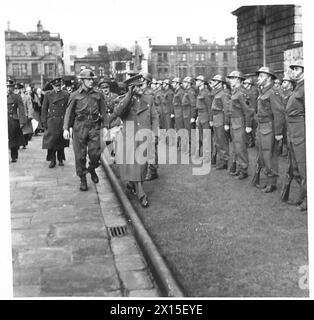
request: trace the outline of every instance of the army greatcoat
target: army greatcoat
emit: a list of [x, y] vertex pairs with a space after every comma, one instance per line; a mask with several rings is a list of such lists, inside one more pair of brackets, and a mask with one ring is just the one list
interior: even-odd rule
[[180, 129], [184, 128], [183, 116], [182, 105], [182, 99], [184, 92], [183, 88], [179, 87], [180, 88], [176, 89], [173, 97], [173, 106], [175, 118], [175, 126], [176, 130], [180, 130]]
[[[129, 91], [115, 108], [113, 115], [110, 119], [110, 122], [119, 116], [122, 120], [123, 124], [122, 134], [118, 136], [117, 147], [116, 163], [119, 164], [121, 179], [125, 181], [144, 181], [147, 167], [146, 162], [142, 163], [138, 161], [139, 159], [135, 153], [139, 151], [138, 147], [143, 144], [143, 140], [147, 138], [147, 149], [148, 153], [144, 151], [142, 154], [146, 157], [148, 162], [155, 156], [155, 143], [154, 136], [158, 135], [159, 120], [157, 112], [155, 108], [153, 96], [151, 94], [133, 95]], [[144, 133], [141, 129], [149, 129], [152, 135], [143, 139], [140, 135], [141, 132]]]
[[58, 92], [51, 90], [45, 94], [42, 107], [41, 121], [46, 129], [43, 137], [42, 148], [45, 149], [59, 150], [69, 146], [69, 140], [65, 140], [63, 137], [63, 123], [68, 101], [69, 95], [66, 91], [62, 90]]
[[173, 107], [173, 95], [174, 97], [173, 90], [169, 88], [165, 90], [164, 89], [162, 96], [162, 107], [164, 119], [164, 128], [168, 130], [169, 129], [171, 128], [171, 119], [170, 115], [173, 114], [174, 114]]
[[7, 95], [7, 104], [8, 126], [8, 136], [9, 148], [18, 148], [23, 145], [24, 139], [21, 127], [26, 123], [25, 113], [25, 109], [21, 97], [17, 94], [11, 93]]

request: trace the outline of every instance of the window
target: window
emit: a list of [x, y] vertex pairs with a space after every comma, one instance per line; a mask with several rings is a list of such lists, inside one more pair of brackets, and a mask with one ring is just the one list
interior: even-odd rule
[[31, 56], [37, 56], [37, 48], [35, 44], [31, 45]]
[[205, 77], [206, 72], [206, 68], [202, 66], [196, 66], [195, 69], [195, 74], [196, 76], [200, 75], [204, 75]]
[[205, 61], [205, 54], [203, 53], [201, 53], [200, 58], [201, 61]]
[[50, 49], [50, 53], [57, 54], [57, 49], [55, 45], [51, 45]]
[[71, 73], [74, 73], [75, 71], [73, 64], [72, 66], [71, 64], [70, 69]]
[[182, 55], [182, 61], [186, 61], [187, 59], [186, 54], [184, 52]]
[[32, 76], [37, 76], [38, 74], [38, 64], [36, 63], [32, 63]]
[[168, 62], [168, 54], [167, 53], [163, 53], [163, 62]]
[[121, 71], [126, 70], [126, 63], [124, 62], [116, 62], [115, 65], [115, 70], [117, 71]]
[[51, 63], [48, 63], [44, 65], [45, 69], [45, 76], [49, 78], [54, 78], [55, 76], [55, 72], [56, 68], [55, 64]]
[[179, 75], [180, 78], [183, 78], [187, 76], [187, 67], [178, 67]]
[[13, 45], [12, 48], [12, 52], [13, 56], [17, 56], [18, 54], [18, 46], [17, 45]]
[[212, 52], [211, 55], [211, 61], [216, 61], [216, 53]]
[[157, 62], [162, 62], [162, 53], [158, 53]]
[[166, 78], [168, 75], [168, 68], [166, 67], [160, 67], [157, 69], [158, 77], [159, 78]]
[[13, 76], [21, 77], [22, 76], [27, 76], [27, 64], [13, 64]]
[[[100, 65], [98, 72], [99, 70], [99, 76], [104, 76], [105, 75], [105, 71], [103, 66], [102, 68]], [[116, 64], [116, 69], [117, 67], [117, 62]]]
[[229, 53], [225, 52], [223, 54], [223, 61], [226, 62], [228, 61], [228, 54]]
[[48, 55], [50, 52], [50, 46], [49, 45], [45, 45], [44, 47], [44, 51], [45, 55]]
[[195, 55], [195, 60], [198, 61], [200, 60], [200, 55], [198, 54]]

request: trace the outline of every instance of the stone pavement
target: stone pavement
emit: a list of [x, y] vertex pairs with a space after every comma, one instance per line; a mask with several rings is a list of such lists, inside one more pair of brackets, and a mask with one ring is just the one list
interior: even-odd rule
[[[45, 161], [46, 151], [41, 149], [42, 136], [34, 136], [25, 151], [20, 149], [18, 163], [10, 163], [11, 220], [12, 234], [13, 277], [14, 297], [67, 297], [71, 296], [120, 297], [158, 297], [159, 293], [136, 242], [132, 234], [132, 229], [124, 217], [119, 203], [102, 168], [97, 169], [100, 180], [99, 184], [94, 185], [88, 175], [88, 183], [89, 189], [86, 193], [79, 190], [79, 179], [75, 174], [73, 148], [66, 148], [66, 159], [64, 167], [48, 168], [49, 162]], [[122, 230], [121, 235], [115, 236], [112, 232]]]

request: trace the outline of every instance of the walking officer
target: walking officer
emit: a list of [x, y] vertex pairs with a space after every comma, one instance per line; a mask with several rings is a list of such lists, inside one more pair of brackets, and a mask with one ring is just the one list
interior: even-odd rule
[[[232, 90], [231, 102], [230, 111], [230, 117], [231, 131], [233, 152], [235, 156], [235, 160], [237, 169], [235, 173], [230, 174], [238, 177], [236, 178], [240, 180], [247, 178], [248, 174], [247, 172], [249, 164], [246, 133], [250, 133], [252, 131], [251, 124], [252, 116], [252, 112], [246, 102], [246, 97], [244, 96], [242, 84], [245, 79], [241, 71], [233, 71], [226, 77], [230, 79], [230, 83]], [[225, 127], [226, 130], [230, 130], [229, 123]]]
[[[101, 125], [106, 120], [106, 107], [102, 93], [94, 89], [94, 80], [96, 77], [92, 70], [88, 69], [84, 69], [80, 73], [78, 77], [81, 81], [81, 87], [70, 95], [68, 105], [64, 119], [63, 130], [64, 128], [63, 135], [65, 139], [69, 140], [70, 136], [69, 132], [69, 128], [73, 127], [73, 148], [75, 156], [76, 173], [80, 178], [81, 183], [80, 188], [81, 191], [87, 191], [88, 189], [86, 175], [89, 172], [94, 183], [98, 183], [99, 179], [95, 171], [99, 164], [101, 153], [100, 133]], [[86, 169], [86, 162], [87, 152], [89, 157], [89, 167]]]
[[50, 161], [49, 168], [54, 168], [56, 165], [56, 160], [57, 158], [60, 166], [64, 166], [63, 162], [65, 159], [64, 148], [69, 146], [69, 141], [63, 138], [63, 123], [69, 97], [69, 93], [66, 91], [61, 89], [62, 82], [62, 78], [55, 78], [50, 83], [54, 89], [45, 94], [43, 102], [42, 109], [41, 120], [45, 129], [42, 142], [42, 149], [48, 149], [47, 154], [46, 160]]
[[303, 61], [298, 61], [289, 66], [292, 71], [292, 79], [295, 81], [296, 85], [287, 103], [285, 111], [287, 122], [287, 131], [290, 155], [290, 161], [297, 167], [297, 171], [296, 175], [300, 181], [301, 190], [297, 200], [294, 203], [290, 201], [290, 204], [298, 205], [298, 209], [301, 211], [307, 210], [307, 189], [306, 166], [306, 152], [305, 129], [305, 107], [304, 84], [304, 68]]
[[226, 169], [228, 168], [229, 150], [229, 140], [228, 135], [225, 130], [228, 128], [224, 126], [227, 125], [226, 121], [228, 118], [230, 99], [229, 95], [226, 93], [223, 86], [226, 82], [225, 78], [220, 75], [216, 75], [211, 79], [212, 83], [211, 84], [214, 91], [214, 96], [211, 109], [210, 121], [210, 125], [214, 127], [214, 141], [217, 154], [216, 165], [216, 170]]
[[272, 70], [268, 67], [262, 67], [257, 71], [258, 79], [257, 83], [260, 87], [261, 91], [257, 101], [257, 118], [258, 124], [257, 133], [258, 145], [257, 172], [260, 173], [260, 168], [264, 168], [267, 179], [266, 185], [256, 184], [254, 185], [261, 189], [265, 193], [270, 193], [277, 189], [278, 165], [278, 144], [283, 137], [284, 114], [280, 94], [273, 89], [273, 83], [276, 76]]
[[210, 112], [211, 104], [210, 93], [205, 84], [205, 79], [203, 75], [196, 76], [196, 86], [198, 89], [198, 93], [196, 101], [196, 107], [198, 115], [197, 120], [197, 126], [199, 130], [200, 154], [200, 156], [203, 156], [203, 162], [210, 162], [211, 156], [211, 146], [210, 135], [203, 132], [205, 128], [209, 134], [210, 127], [209, 123], [210, 121]]
[[11, 153], [11, 161], [16, 162], [18, 158], [18, 151], [19, 147], [23, 145], [24, 139], [22, 129], [26, 122], [25, 114], [25, 110], [23, 102], [21, 98], [18, 94], [13, 93], [14, 87], [15, 84], [13, 80], [9, 79], [6, 84], [7, 86], [7, 101], [8, 123], [8, 140], [9, 146]]

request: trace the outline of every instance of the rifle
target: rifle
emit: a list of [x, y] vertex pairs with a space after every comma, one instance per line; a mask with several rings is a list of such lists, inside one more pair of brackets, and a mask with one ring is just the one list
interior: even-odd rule
[[253, 177], [251, 183], [251, 185], [255, 187], [256, 186], [260, 184], [260, 174], [262, 167], [262, 165], [261, 160], [259, 154], [257, 157], [256, 164], [257, 162], [256, 167], [256, 169]]
[[291, 183], [294, 177], [292, 161], [291, 156], [291, 152], [289, 149], [288, 154], [288, 168], [285, 175], [285, 179], [282, 190], [280, 196], [280, 200], [284, 202], [288, 201], [289, 198], [290, 188]]

